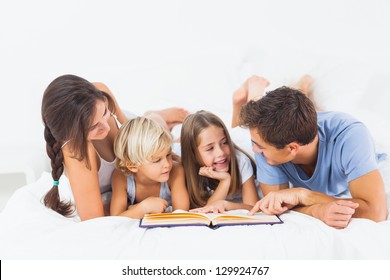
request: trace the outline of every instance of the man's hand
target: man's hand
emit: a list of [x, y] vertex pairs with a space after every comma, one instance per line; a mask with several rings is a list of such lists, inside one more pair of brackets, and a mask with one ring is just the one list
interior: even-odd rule
[[359, 204], [351, 201], [345, 200], [337, 200], [331, 202], [320, 204], [313, 205], [313, 216], [321, 220], [326, 224], [330, 226], [335, 228], [340, 229], [347, 227], [354, 213], [356, 208], [359, 207]]
[[300, 204], [301, 188], [292, 188], [290, 189], [286, 189], [277, 191], [273, 191], [269, 192], [266, 196], [257, 202], [249, 213], [251, 215], [259, 211], [261, 211], [267, 214], [280, 214]]

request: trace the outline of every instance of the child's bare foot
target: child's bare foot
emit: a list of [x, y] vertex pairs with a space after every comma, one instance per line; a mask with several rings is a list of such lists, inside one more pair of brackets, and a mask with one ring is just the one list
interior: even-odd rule
[[[185, 118], [189, 113], [188, 111], [182, 108], [175, 107], [171, 107], [166, 109], [154, 111], [152, 112], [155, 113], [161, 116], [164, 121], [169, 125], [170, 124], [176, 124], [181, 123], [183, 122]], [[148, 112], [144, 114], [147, 114], [151, 112]]]
[[304, 75], [295, 83], [289, 86], [296, 89], [297, 89], [301, 91], [307, 96], [311, 99], [312, 99], [313, 89], [312, 90], [313, 78], [309, 75]]
[[248, 92], [246, 88], [245, 88], [243, 84], [241, 87], [234, 92], [233, 97], [233, 104], [234, 106], [238, 106], [240, 107], [246, 103], [248, 98]]
[[264, 95], [265, 89], [270, 84], [268, 80], [262, 77], [258, 76], [252, 76], [252, 77], [248, 79], [247, 84], [248, 82], [248, 100], [256, 100], [260, 98]]
[[295, 83], [289, 86], [291, 87], [299, 90], [307, 96], [313, 103], [317, 111], [321, 111], [323, 109], [319, 107], [314, 99], [313, 92], [313, 78], [309, 75], [304, 75]]
[[265, 88], [269, 85], [269, 81], [262, 77], [254, 75], [245, 81], [243, 85], [237, 90], [235, 92], [233, 96], [233, 104], [237, 106], [241, 106], [248, 102], [250, 100], [255, 100], [262, 96], [264, 94]]
[[182, 108], [175, 107], [171, 107], [166, 109], [161, 110], [151, 111], [146, 112], [145, 115], [149, 116], [153, 116], [156, 120], [159, 116], [166, 124], [166, 126], [164, 125], [166, 128], [167, 127], [169, 131], [171, 131], [173, 127], [183, 122], [185, 118], [189, 113], [188, 111]]
[[246, 80], [240, 88], [234, 92], [233, 99], [233, 107], [232, 120], [231, 127], [233, 128], [239, 125], [239, 116], [241, 108], [246, 103], [250, 100], [256, 100], [264, 95], [265, 89], [269, 84], [269, 81], [262, 77], [254, 75]]

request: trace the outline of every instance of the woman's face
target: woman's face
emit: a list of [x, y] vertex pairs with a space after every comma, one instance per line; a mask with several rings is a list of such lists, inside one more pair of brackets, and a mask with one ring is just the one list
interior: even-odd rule
[[98, 100], [96, 103], [96, 110], [95, 115], [93, 119], [92, 125], [89, 129], [88, 140], [101, 140], [105, 138], [110, 130], [110, 127], [108, 121], [110, 116], [110, 112], [107, 107], [104, 101]]
[[204, 165], [208, 167], [213, 167], [213, 170], [220, 171], [229, 172], [230, 154], [230, 148], [225, 134], [223, 129], [214, 125], [210, 125], [201, 132], [198, 137], [199, 140], [198, 149], [199, 154], [201, 157]]

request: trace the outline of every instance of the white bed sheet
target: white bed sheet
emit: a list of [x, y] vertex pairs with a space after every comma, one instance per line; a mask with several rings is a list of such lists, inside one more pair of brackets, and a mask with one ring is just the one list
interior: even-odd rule
[[390, 259], [390, 221], [377, 223], [364, 219], [353, 219], [346, 229], [336, 230], [309, 216], [292, 211], [280, 216], [284, 223], [280, 225], [242, 226], [222, 227], [214, 230], [206, 227], [182, 227], [143, 229], [138, 226], [139, 220], [122, 217], [105, 217], [82, 222], [78, 222], [71, 218], [66, 218], [44, 207], [41, 202], [41, 198], [51, 184], [51, 177], [49, 173], [43, 173], [39, 180], [16, 191], [0, 216], [0, 259], [169, 259], [315, 259]]

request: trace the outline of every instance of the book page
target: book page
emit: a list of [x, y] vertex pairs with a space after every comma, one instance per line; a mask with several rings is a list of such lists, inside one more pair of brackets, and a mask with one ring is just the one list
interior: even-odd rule
[[232, 224], [268, 224], [281, 223], [281, 220], [275, 215], [268, 215], [264, 213], [260, 212], [256, 213], [253, 215], [248, 215], [246, 214], [250, 211], [244, 210], [245, 211], [235, 212], [230, 212], [222, 214], [216, 214], [216, 216], [212, 218], [212, 223], [213, 225]]
[[224, 213], [196, 213], [202, 215], [203, 215], [209, 219], [210, 220], [214, 220], [220, 217], [226, 217], [224, 216], [233, 217], [247, 216], [247, 213], [249, 213], [249, 211], [244, 209], [236, 209], [238, 210], [233, 210], [227, 211]]
[[175, 211], [171, 213], [151, 214], [146, 214], [142, 220], [142, 225], [170, 225], [201, 224], [210, 225], [210, 221], [208, 217], [204, 214], [200, 213], [193, 213], [185, 211], [179, 210], [181, 211]]

